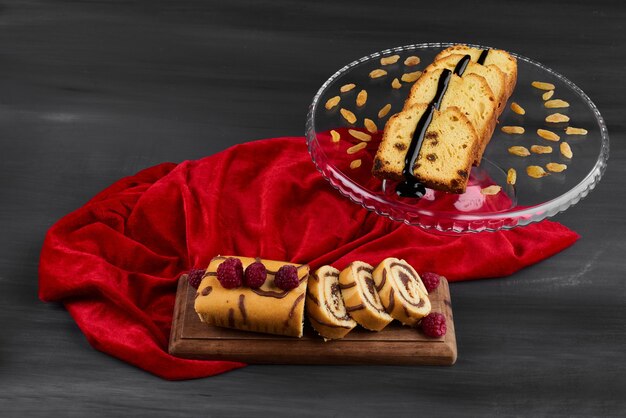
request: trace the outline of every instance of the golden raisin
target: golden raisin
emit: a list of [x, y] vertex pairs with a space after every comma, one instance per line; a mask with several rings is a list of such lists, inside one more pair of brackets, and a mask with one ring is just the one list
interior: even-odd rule
[[341, 108], [340, 111], [341, 114], [345, 120], [351, 124], [354, 124], [356, 121], [357, 120], [355, 114], [347, 109]]
[[391, 109], [391, 104], [386, 104], [386, 105], [382, 107], [378, 113], [378, 117], [380, 118], [384, 118], [389, 112]]
[[362, 141], [368, 142], [371, 140], [371, 136], [368, 134], [357, 130], [351, 129], [347, 130], [351, 136]]
[[347, 84], [340, 87], [340, 91], [341, 93], [345, 93], [349, 91], [350, 91], [356, 87], [356, 85], [352, 83], [348, 84]]
[[367, 100], [368, 95], [366, 90], [361, 90], [358, 94], [356, 99], [356, 103], [357, 107], [361, 107], [364, 106]]
[[551, 141], [556, 142], [560, 140], [560, 138], [558, 135], [551, 131], [543, 129], [539, 129], [538, 128], [537, 133], [541, 138]]
[[387, 71], [386, 71], [382, 69], [375, 69], [369, 73], [369, 77], [373, 79], [382, 77], [386, 75], [387, 75]]
[[364, 121], [364, 125], [365, 127], [368, 131], [369, 132], [373, 134], [377, 132], [378, 130], [377, 126], [371, 119], [365, 118]]
[[525, 157], [530, 155], [530, 153], [528, 149], [522, 146], [513, 146], [508, 148], [508, 151], [510, 154], [522, 157]]
[[526, 171], [528, 175], [529, 176], [533, 178], [540, 178], [549, 175], [542, 167], [532, 165], [534, 166], [527, 166]]
[[335, 96], [329, 99], [328, 99], [325, 105], [325, 107], [328, 111], [329, 110], [333, 108], [338, 105], [340, 101], [340, 97], [339, 96]]
[[399, 60], [400, 56], [398, 55], [391, 55], [393, 56], [384, 57], [380, 59], [381, 66], [382, 65], [389, 65], [394, 64]]
[[554, 84], [549, 83], [545, 82], [534, 81], [530, 84], [534, 87], [538, 89], [545, 90], [554, 90], [555, 88]]

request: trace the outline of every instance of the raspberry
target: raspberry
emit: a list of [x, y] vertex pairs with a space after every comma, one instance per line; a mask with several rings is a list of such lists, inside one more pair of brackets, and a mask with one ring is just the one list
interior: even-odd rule
[[217, 278], [220, 283], [224, 288], [229, 289], [236, 288], [241, 286], [243, 282], [243, 276], [244, 272], [241, 260], [232, 257], [228, 258], [219, 265], [217, 269]]
[[436, 289], [439, 285], [441, 276], [435, 273], [429, 272], [425, 272], [420, 275], [420, 277], [426, 288], [428, 292], [429, 293], [430, 293]]
[[427, 336], [435, 338], [443, 336], [447, 332], [446, 324], [446, 320], [444, 315], [440, 313], [431, 313], [425, 317], [421, 321], [421, 325], [423, 333]]
[[205, 272], [205, 270], [201, 269], [193, 269], [188, 272], [188, 276], [187, 277], [189, 285], [196, 289], [198, 288], [201, 282]]
[[265, 283], [267, 275], [267, 271], [265, 266], [260, 262], [254, 262], [245, 269], [244, 278], [245, 285], [251, 288], [256, 289], [261, 287]]
[[299, 280], [296, 267], [292, 265], [285, 265], [280, 267], [275, 276], [274, 280], [274, 284], [279, 288], [286, 291], [296, 288], [299, 284]]

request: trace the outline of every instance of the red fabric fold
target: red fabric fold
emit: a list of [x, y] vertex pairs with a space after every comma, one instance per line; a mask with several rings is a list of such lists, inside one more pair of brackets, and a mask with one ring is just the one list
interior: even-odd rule
[[217, 374], [244, 365], [236, 362], [188, 360], [170, 356], [167, 352], [177, 278], [189, 269], [205, 267], [216, 254], [234, 254], [310, 264], [314, 268], [327, 263], [340, 268], [357, 259], [375, 264], [388, 256], [404, 258], [419, 271], [437, 271], [452, 281], [505, 276], [557, 253], [575, 242], [579, 235], [560, 224], [547, 221], [508, 231], [454, 236], [432, 233], [378, 216], [340, 196], [318, 173], [311, 161], [303, 138], [289, 137], [264, 140], [238, 145], [202, 160], [160, 164], [120, 180], [97, 195], [81, 208], [63, 218], [48, 231], [41, 254], [39, 296], [43, 301], [62, 301], [93, 347], [167, 379], [197, 378]]

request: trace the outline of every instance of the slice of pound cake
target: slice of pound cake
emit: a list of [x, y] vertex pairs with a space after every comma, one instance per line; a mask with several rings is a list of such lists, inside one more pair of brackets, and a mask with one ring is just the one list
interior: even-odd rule
[[[474, 149], [478, 152], [473, 156], [473, 162], [478, 164], [482, 156], [482, 151], [489, 141], [494, 131], [497, 120], [497, 109], [498, 103], [492, 91], [484, 77], [473, 73], [469, 74], [464, 73], [462, 77], [456, 74], [452, 74], [447, 90], [442, 97], [440, 109], [445, 109], [452, 106], [456, 107], [469, 119], [477, 134], [479, 146]], [[427, 67], [420, 78], [413, 86], [405, 103], [405, 108], [418, 103], [430, 103], [436, 95], [441, 77], [446, 69]]]
[[470, 55], [472, 61], [486, 66], [493, 65], [497, 66], [505, 74], [507, 93], [507, 97], [511, 96], [516, 84], [517, 78], [517, 60], [507, 52], [499, 49], [482, 49], [470, 47], [466, 45], [455, 45], [442, 51], [435, 57], [435, 61], [453, 54]]
[[[501, 114], [505, 107], [506, 102], [508, 99], [508, 87], [506, 75], [500, 68], [495, 65], [482, 65], [469, 61], [464, 71], [463, 76], [470, 74], [475, 74], [483, 77], [492, 91], [497, 101], [497, 114]], [[452, 54], [443, 57], [435, 61], [428, 66], [425, 71], [430, 72], [439, 69], [446, 69], [454, 70], [457, 65], [466, 55], [460, 54]]]
[[373, 174], [378, 177], [402, 181], [411, 176], [429, 188], [456, 193], [464, 193], [478, 143], [476, 131], [467, 117], [459, 108], [451, 106], [441, 111], [433, 110], [432, 119], [424, 133], [418, 155], [411, 170], [405, 171], [406, 159], [411, 159], [408, 153], [418, 123], [430, 105], [422, 102], [408, 107], [390, 118], [385, 127], [382, 140], [374, 160]]

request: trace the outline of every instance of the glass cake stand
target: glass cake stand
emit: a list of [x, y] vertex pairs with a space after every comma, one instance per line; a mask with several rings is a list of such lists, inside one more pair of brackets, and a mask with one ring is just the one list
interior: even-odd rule
[[[505, 109], [479, 167], [472, 167], [466, 193], [458, 195], [428, 189], [422, 199], [400, 197], [395, 194], [395, 184], [375, 178], [371, 175], [372, 164], [385, 122], [401, 108], [413, 83], [403, 81], [400, 89], [392, 89], [391, 82], [405, 73], [424, 69], [440, 51], [453, 44], [447, 42], [410, 45], [384, 50], [359, 59], [340, 69], [323, 84], [315, 96], [309, 110], [306, 126], [308, 149], [316, 167], [335, 189], [354, 202], [380, 215], [408, 224], [445, 232], [479, 232], [513, 228], [542, 220], [565, 210], [585, 197], [598, 183], [606, 168], [609, 152], [609, 136], [600, 112], [586, 94], [568, 79], [535, 61], [513, 53], [518, 61], [518, 76], [516, 88]], [[379, 128], [365, 148], [353, 154], [347, 153], [348, 148], [361, 142], [350, 134], [349, 129], [364, 131], [364, 118], [370, 118]], [[549, 109], [544, 107], [543, 91], [531, 86], [533, 80], [555, 84], [553, 99], [563, 99], [571, 105], [567, 108]], [[528, 165], [546, 166], [550, 162], [566, 164], [567, 170], [536, 179], [525, 174]], [[537, 154], [521, 157], [510, 154], [507, 149], [515, 144], [529, 149], [533, 145], [552, 146], [551, 154]], [[560, 136], [559, 142], [547, 141], [536, 134], [539, 128], [551, 130]], [[556, 112], [569, 116], [569, 123], [547, 123], [545, 117]], [[506, 125], [523, 126], [526, 133], [519, 135], [505, 134], [499, 128]], [[558, 149], [561, 142], [567, 142], [574, 154], [571, 159], [565, 158]], [[341, 116], [340, 107], [352, 111], [357, 119], [353, 125]], [[567, 126], [587, 129], [587, 135], [566, 135], [565, 130]], [[395, 64], [382, 66], [379, 58], [398, 54], [400, 58]], [[365, 105], [358, 108], [355, 102], [358, 93], [364, 89], [368, 95]], [[515, 186], [507, 184], [507, 172], [511, 167], [518, 173]], [[333, 96], [341, 96], [340, 104], [328, 111], [324, 105]], [[525, 116], [517, 114], [510, 110], [510, 102], [517, 102], [526, 110]], [[421, 59], [420, 65], [409, 67], [404, 64], [405, 58], [416, 55]], [[498, 185], [502, 188], [496, 195], [484, 194], [482, 190], [488, 185]], [[386, 70], [387, 76], [373, 79], [368, 74], [378, 68]], [[357, 84], [354, 89], [341, 94], [340, 87], [352, 83]], [[392, 110], [380, 119], [378, 113], [388, 103]], [[332, 140], [330, 130], [338, 131], [341, 138], [337, 143]], [[361, 167], [350, 168], [354, 159], [361, 159]], [[483, 49], [488, 47], [471, 45]]]

